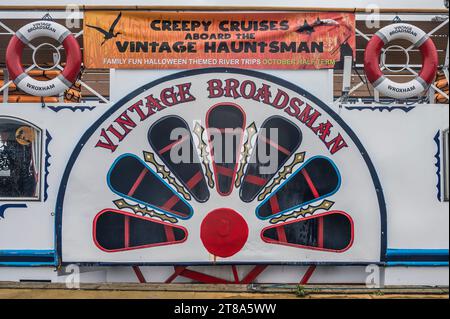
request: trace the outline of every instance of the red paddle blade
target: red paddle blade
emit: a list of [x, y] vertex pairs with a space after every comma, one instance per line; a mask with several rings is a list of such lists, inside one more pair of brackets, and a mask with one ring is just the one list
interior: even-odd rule
[[[167, 116], [154, 123], [149, 130], [148, 135], [148, 139], [150, 144], [170, 171], [178, 178], [183, 185], [192, 195], [198, 202], [206, 202], [209, 198], [210, 194], [201, 166], [188, 124], [180, 116]], [[176, 141], [170, 138], [176, 137]]]
[[188, 233], [185, 228], [145, 217], [122, 211], [113, 209], [105, 209], [97, 214], [94, 220], [93, 233], [95, 244], [102, 250], [109, 252], [114, 252], [155, 247], [159, 246], [179, 244], [187, 240]]
[[206, 122], [212, 159], [213, 168], [216, 181], [217, 189], [218, 193], [223, 196], [229, 195], [232, 191], [237, 171], [246, 119], [245, 114], [241, 108], [237, 105], [232, 103], [222, 103], [212, 107], [208, 112], [206, 118]]
[[353, 222], [350, 216], [344, 212], [338, 211], [333, 211], [325, 213], [311, 216], [300, 220], [296, 220], [278, 225], [268, 227], [263, 230], [261, 234], [262, 240], [268, 243], [289, 246], [298, 248], [338, 252], [342, 252], [347, 250], [352, 246], [354, 235], [354, 227]]
[[301, 207], [332, 195], [339, 189], [341, 182], [339, 171], [333, 162], [328, 158], [321, 156], [316, 156], [309, 160], [288, 178], [282, 185], [257, 207], [256, 213], [259, 218], [266, 219]]
[[191, 217], [192, 213], [192, 207], [173, 190], [144, 162], [136, 156], [131, 154], [124, 154], [118, 158], [112, 166], [108, 174], [108, 184], [111, 190], [117, 194], [123, 197], [153, 208], [163, 211], [169, 214], [182, 219], [187, 219]]
[[[256, 143], [256, 146], [250, 160], [245, 173], [240, 191], [240, 198], [245, 202], [252, 202], [273, 177], [286, 163], [291, 156], [299, 147], [302, 141], [302, 133], [298, 127], [290, 121], [279, 116], [273, 116], [266, 120], [261, 127]], [[270, 156], [270, 160], [275, 162], [267, 162], [266, 158], [261, 158], [262, 155], [266, 156]]]

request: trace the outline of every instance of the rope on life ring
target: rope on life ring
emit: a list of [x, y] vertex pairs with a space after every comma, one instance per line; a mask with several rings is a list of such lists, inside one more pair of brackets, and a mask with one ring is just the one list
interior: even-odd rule
[[[68, 89], [76, 80], [80, 71], [82, 59], [81, 52], [78, 42], [69, 30], [62, 25], [52, 21], [43, 20], [33, 22], [26, 25], [19, 29], [9, 42], [6, 53], [6, 63], [9, 74], [11, 78], [18, 88], [30, 95], [44, 97], [57, 95]], [[33, 78], [26, 73], [22, 63], [22, 55], [24, 47], [33, 40], [39, 37], [49, 37], [56, 40], [62, 44], [66, 52], [66, 65], [62, 72], [56, 77], [47, 81], [40, 81]]]
[[[392, 98], [401, 99], [406, 99], [418, 96], [428, 89], [434, 81], [438, 66], [438, 56], [436, 48], [431, 38], [422, 30], [416, 26], [404, 23], [395, 23], [387, 26], [379, 30], [370, 40], [366, 48], [364, 56], [364, 68], [368, 79], [377, 90], [384, 95]], [[422, 68], [418, 76], [406, 83], [397, 83], [387, 78], [383, 73], [380, 67], [380, 60], [382, 47], [396, 39], [402, 39], [407, 40], [413, 43], [414, 47], [419, 49], [422, 55]]]

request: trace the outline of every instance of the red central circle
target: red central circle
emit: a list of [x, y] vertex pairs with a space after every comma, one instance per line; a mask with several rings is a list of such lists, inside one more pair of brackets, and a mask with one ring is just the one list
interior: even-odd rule
[[249, 230], [248, 226], [244, 218], [240, 214], [233, 210], [228, 208], [220, 208], [212, 211], [206, 216], [202, 222], [200, 232], [201, 239], [206, 249], [215, 256], [225, 258], [233, 256], [241, 250], [245, 244], [248, 238]]

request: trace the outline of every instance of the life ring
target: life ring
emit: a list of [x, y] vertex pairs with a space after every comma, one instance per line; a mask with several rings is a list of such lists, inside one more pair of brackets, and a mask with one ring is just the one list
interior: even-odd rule
[[[52, 21], [41, 21], [36, 21], [28, 24], [19, 29], [9, 42], [6, 53], [6, 61], [7, 67], [10, 77], [19, 89], [31, 95], [38, 96], [53, 96], [61, 93], [70, 88], [77, 78], [81, 68], [82, 57], [80, 48], [76, 39], [66, 27]], [[56, 77], [48, 81], [40, 81], [33, 78], [28, 75], [22, 65], [22, 53], [24, 48], [29, 42], [38, 37], [50, 37], [63, 44], [66, 54], [66, 65], [63, 71]]]
[[[396, 23], [385, 27], [379, 30], [370, 40], [366, 48], [364, 56], [364, 68], [368, 79], [379, 92], [386, 96], [398, 99], [406, 99], [421, 95], [434, 81], [436, 75], [438, 64], [438, 57], [436, 48], [432, 40], [424, 31], [413, 25], [402, 23]], [[391, 41], [401, 39], [407, 40], [413, 43], [415, 47], [419, 49], [422, 55], [422, 68], [418, 76], [414, 79], [406, 83], [398, 83], [386, 78], [380, 68], [380, 59], [382, 47]]]

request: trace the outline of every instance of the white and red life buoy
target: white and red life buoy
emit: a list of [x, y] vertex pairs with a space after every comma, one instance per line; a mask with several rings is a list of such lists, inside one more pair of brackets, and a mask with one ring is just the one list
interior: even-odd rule
[[[372, 38], [369, 42], [365, 50], [364, 61], [365, 72], [368, 79], [377, 90], [384, 95], [398, 99], [405, 99], [417, 96], [427, 90], [434, 80], [436, 75], [438, 64], [438, 57], [436, 48], [433, 42], [424, 31], [413, 25], [402, 23], [396, 23], [385, 27], [379, 30]], [[413, 43], [415, 47], [419, 49], [422, 55], [422, 68], [418, 76], [414, 79], [406, 83], [397, 83], [385, 77], [380, 67], [380, 61], [381, 51], [384, 45], [396, 39], [402, 39], [407, 40]]]
[[[23, 91], [31, 95], [38, 96], [52, 96], [60, 94], [69, 88], [76, 80], [80, 71], [82, 59], [80, 48], [76, 39], [67, 28], [55, 22], [42, 20], [33, 22], [26, 25], [19, 29], [9, 42], [6, 53], [6, 62], [8, 71], [11, 78], [17, 86]], [[29, 76], [22, 65], [22, 53], [24, 48], [29, 42], [39, 37], [49, 37], [61, 42], [66, 52], [66, 65], [63, 71], [56, 77], [48, 81], [39, 81]]]

